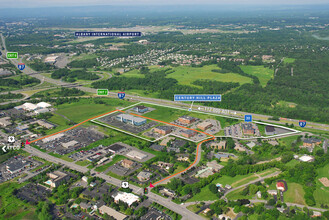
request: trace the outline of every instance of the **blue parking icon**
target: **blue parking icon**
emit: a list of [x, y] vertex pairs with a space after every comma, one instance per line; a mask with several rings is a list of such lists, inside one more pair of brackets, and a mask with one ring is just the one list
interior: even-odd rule
[[245, 115], [245, 122], [252, 122], [252, 115]]

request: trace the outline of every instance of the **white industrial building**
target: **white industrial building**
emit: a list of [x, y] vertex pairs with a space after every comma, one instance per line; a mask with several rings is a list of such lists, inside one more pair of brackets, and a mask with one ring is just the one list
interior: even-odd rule
[[48, 142], [53, 141], [60, 138], [64, 136], [64, 134], [63, 133], [59, 133], [59, 134], [54, 135], [43, 139], [43, 141], [42, 139], [43, 143], [47, 143]]
[[314, 161], [314, 157], [309, 155], [304, 155], [300, 157], [299, 156], [299, 160], [303, 162], [313, 162]]
[[134, 150], [132, 151], [131, 151], [125, 155], [131, 158], [141, 160], [147, 157], [148, 156], [140, 152]]
[[114, 198], [114, 202], [119, 203], [117, 202], [121, 201], [125, 203], [129, 205], [127, 206], [131, 206], [134, 202], [138, 202], [139, 201], [139, 197], [131, 193], [121, 192], [120, 191], [115, 194], [111, 196]]
[[74, 140], [70, 141], [66, 143], [62, 143], [62, 145], [63, 147], [68, 149], [69, 147], [73, 147], [78, 144], [78, 142]]
[[51, 107], [51, 104], [45, 102], [41, 102], [37, 104], [37, 107], [40, 108], [46, 108]]

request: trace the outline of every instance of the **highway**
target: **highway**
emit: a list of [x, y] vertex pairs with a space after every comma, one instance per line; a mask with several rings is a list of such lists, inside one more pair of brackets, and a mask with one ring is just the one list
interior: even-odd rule
[[[253, 120], [259, 120], [265, 122], [280, 124], [293, 123], [297, 128], [299, 125], [299, 120], [295, 119], [283, 118], [279, 121], [269, 120], [272, 116], [233, 110], [215, 108], [204, 106], [197, 105], [199, 106], [192, 106], [192, 110], [196, 110], [204, 112], [212, 113], [216, 113], [220, 115], [242, 118], [247, 114], [253, 114]], [[32, 77], [37, 78], [42, 81], [45, 81], [56, 85], [57, 86], [69, 87], [74, 87], [83, 91], [92, 93], [96, 94], [97, 89], [86, 87], [82, 84], [71, 83], [65, 82], [47, 77], [40, 74], [40, 73], [33, 70], [29, 67], [27, 65], [22, 72]], [[168, 105], [174, 107], [190, 108], [191, 104], [187, 103], [177, 102], [172, 101], [153, 98], [142, 97], [128, 94], [127, 93], [125, 98], [143, 102], [152, 102], [158, 104], [163, 104]], [[318, 130], [329, 131], [329, 125], [325, 124], [311, 122], [307, 122], [306, 128], [316, 129]], [[1, 33], [1, 39], [4, 46], [3, 56], [6, 56], [7, 50], [5, 44], [5, 38]], [[16, 67], [19, 62], [19, 58], [18, 60], [12, 59], [10, 60]], [[111, 92], [108, 97], [117, 97], [117, 93]]]
[[[198, 219], [202, 219], [201, 217], [194, 213], [190, 211], [184, 207], [172, 202], [170, 199], [167, 199], [160, 196], [151, 192], [150, 191], [147, 195], [151, 201], [154, 201], [183, 216], [183, 219], [193, 219], [197, 220]], [[78, 165], [73, 162], [69, 162], [40, 151], [28, 145], [22, 150], [24, 150], [32, 155], [39, 157], [51, 162], [64, 165], [70, 168], [70, 169], [85, 173], [89, 171], [89, 169]], [[106, 182], [116, 186], [121, 187], [121, 183], [122, 181], [106, 175], [107, 174], [94, 172], [97, 177], [103, 178]], [[141, 195], [143, 195], [143, 189], [134, 185], [130, 184], [130, 188], [132, 189], [134, 193]]]

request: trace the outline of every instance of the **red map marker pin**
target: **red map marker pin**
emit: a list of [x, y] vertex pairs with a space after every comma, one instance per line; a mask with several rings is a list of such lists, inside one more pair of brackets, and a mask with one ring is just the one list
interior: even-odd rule
[[25, 144], [27, 145], [31, 144], [30, 143], [27, 139]]
[[153, 188], [154, 186], [150, 181], [150, 188]]

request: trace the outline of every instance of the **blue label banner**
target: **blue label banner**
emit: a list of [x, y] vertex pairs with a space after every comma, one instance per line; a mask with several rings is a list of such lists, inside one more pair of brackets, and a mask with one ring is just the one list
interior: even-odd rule
[[221, 101], [221, 95], [212, 94], [200, 95], [189, 95], [184, 94], [180, 95], [174, 95], [174, 101]]
[[75, 32], [75, 36], [78, 37], [131, 37], [140, 36], [143, 34], [140, 32]]
[[303, 128], [305, 127], [307, 122], [304, 120], [300, 120], [299, 122], [299, 126]]
[[245, 115], [245, 122], [252, 122], [252, 115]]
[[125, 92], [118, 92], [118, 98], [120, 99], [124, 99], [125, 95]]

